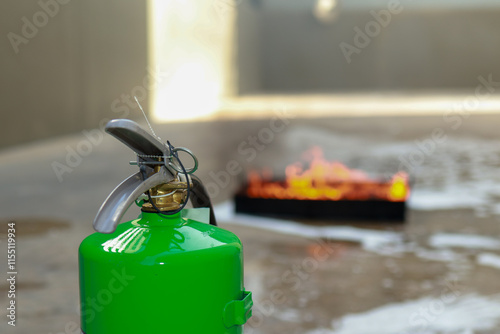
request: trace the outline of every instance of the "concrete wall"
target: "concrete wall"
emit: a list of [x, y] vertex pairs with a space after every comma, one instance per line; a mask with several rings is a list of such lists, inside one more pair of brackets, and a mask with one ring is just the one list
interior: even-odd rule
[[236, 31], [235, 45], [236, 59], [233, 65], [236, 73], [235, 88], [234, 90], [235, 94], [255, 93], [262, 90], [262, 77], [263, 73], [261, 57], [261, 47], [263, 47], [262, 40], [262, 35], [264, 32], [261, 26], [261, 22], [263, 14], [263, 8], [260, 0], [242, 1], [238, 7], [235, 27]]
[[[500, 3], [487, 0], [472, 2], [449, 0], [444, 3], [426, 0], [417, 2], [401, 1], [402, 12], [392, 15], [386, 27], [381, 27], [380, 32], [371, 37], [367, 46], [361, 47], [355, 43], [356, 27], [364, 31], [367, 24], [375, 20], [370, 10], [386, 10], [390, 1], [367, 0], [363, 1], [341, 1], [338, 18], [330, 23], [322, 23], [313, 13], [316, 1], [310, 0], [302, 1], [262, 0], [251, 10], [244, 6], [240, 8], [238, 25], [240, 32], [239, 51], [240, 93], [315, 92], [331, 92], [353, 90], [432, 90], [436, 89], [457, 90], [477, 86], [477, 76], [492, 74], [494, 78], [500, 78], [500, 68], [497, 63], [500, 58]], [[348, 62], [341, 48], [342, 43], [356, 47], [357, 51], [351, 54]], [[249, 26], [255, 31], [248, 36]]]
[[[191, 14], [181, 1], [172, 1], [179, 7], [176, 11], [168, 10], [164, 18], [157, 14], [154, 19], [168, 21], [167, 28], [177, 33], [172, 36], [191, 35], [192, 45], [182, 46], [181, 59], [193, 47], [214, 64], [202, 68], [216, 72], [206, 76], [206, 85], [216, 82], [219, 87], [213, 97], [262, 93], [291, 93], [388, 90], [458, 90], [476, 86], [478, 75], [500, 77], [500, 68], [497, 64], [500, 57], [500, 4], [497, 0], [459, 1], [401, 1], [405, 10], [391, 17], [390, 23], [375, 36], [347, 61], [340, 47], [343, 42], [355, 46], [355, 28], [365, 29], [367, 23], [375, 21], [370, 11], [387, 9], [389, 0], [342, 1], [338, 19], [330, 23], [321, 22], [313, 13], [316, 0], [204, 0], [190, 5], [208, 13], [189, 30], [183, 28], [184, 17], [177, 11], [183, 8], [188, 19]], [[146, 95], [155, 88], [155, 77], [165, 78], [168, 68], [147, 70], [148, 64], [157, 64], [148, 53], [148, 0], [5, 0], [0, 2], [0, 113], [0, 147], [95, 127], [103, 119], [121, 117], [141, 117], [136, 106], [128, 100], [135, 93], [148, 110]], [[200, 83], [200, 75], [191, 70], [186, 72], [194, 75], [187, 79], [182, 73], [164, 81], [174, 87], [180, 87], [173, 79], [181, 78], [188, 89], [197, 88], [196, 98], [180, 99], [181, 104], [193, 109], [196, 104], [206, 106], [199, 95], [206, 90]], [[168, 111], [179, 113], [177, 108], [162, 108]], [[233, 23], [237, 32], [232, 35]], [[164, 53], [171, 55], [170, 48]]]
[[[145, 91], [140, 89], [147, 74], [147, 11], [146, 0], [57, 0], [26, 1], [4, 0], [0, 2], [0, 74], [0, 110], [1, 114], [0, 129], [0, 147], [94, 127], [103, 119], [128, 115], [134, 117], [137, 112], [136, 106], [129, 106], [120, 100], [122, 94], [130, 94], [133, 89], [138, 94]], [[147, 99], [143, 98], [143, 105], [147, 108]], [[42, 4], [48, 4], [44, 10]]]

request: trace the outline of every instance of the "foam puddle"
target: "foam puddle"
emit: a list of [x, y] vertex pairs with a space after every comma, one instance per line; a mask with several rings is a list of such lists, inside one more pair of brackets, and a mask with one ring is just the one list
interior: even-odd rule
[[408, 207], [415, 210], [429, 211], [436, 210], [447, 210], [461, 208], [474, 208], [482, 205], [488, 203], [488, 199], [485, 194], [471, 193], [464, 191], [465, 185], [452, 185], [438, 191], [430, 189], [414, 189], [408, 201]]
[[500, 256], [496, 254], [488, 253], [483, 253], [478, 255], [477, 259], [477, 263], [480, 265], [492, 267], [498, 269], [500, 269]]
[[476, 235], [456, 234], [439, 233], [431, 236], [429, 240], [429, 244], [433, 247], [438, 248], [447, 248], [454, 247], [458, 248], [479, 249], [497, 250], [500, 249], [500, 239]]
[[217, 219], [223, 222], [261, 228], [264, 229], [286, 234], [310, 238], [326, 238], [332, 240], [337, 240], [359, 242], [365, 250], [374, 251], [381, 250], [394, 247], [396, 245], [402, 244], [402, 234], [394, 232], [364, 229], [347, 226], [316, 226], [306, 225], [292, 221], [262, 217], [254, 217], [249, 215], [235, 214], [234, 209], [234, 204], [231, 200], [214, 207], [215, 212]]
[[[500, 207], [498, 201], [500, 178], [498, 171], [500, 163], [500, 148], [498, 140], [490, 140], [455, 138], [445, 141], [447, 142], [437, 146], [435, 152], [425, 158], [425, 162], [421, 165], [415, 167], [411, 175], [416, 179], [408, 203], [408, 207], [414, 210], [437, 210], [472, 209], [478, 217], [484, 217], [500, 214]], [[385, 158], [395, 160], [402, 156], [406, 156], [416, 148], [415, 143], [407, 142], [396, 145], [385, 144], [388, 146], [385, 151], [383, 146], [377, 149], [382, 152], [387, 151]], [[387, 150], [391, 146], [398, 149]]]
[[459, 292], [451, 289], [439, 298], [429, 297], [398, 303], [389, 304], [361, 313], [347, 315], [332, 322], [331, 328], [320, 328], [307, 332], [307, 334], [413, 334], [466, 334], [476, 331], [492, 330], [500, 324], [500, 295], [487, 297], [474, 294], [470, 294], [461, 296]]
[[288, 220], [254, 216], [235, 213], [233, 201], [228, 201], [213, 207], [218, 220], [225, 223], [249, 226], [280, 233], [314, 239], [325, 238], [331, 240], [358, 242], [364, 250], [386, 256], [396, 256], [406, 253], [413, 253], [418, 257], [426, 260], [447, 262], [459, 259], [462, 256], [449, 248], [455, 248], [485, 250], [500, 250], [500, 240], [485, 236], [461, 234], [438, 233], [430, 236], [428, 242], [433, 249], [424, 248], [412, 243], [404, 243], [403, 234], [398, 232], [374, 230], [345, 226], [319, 226], [307, 225]]

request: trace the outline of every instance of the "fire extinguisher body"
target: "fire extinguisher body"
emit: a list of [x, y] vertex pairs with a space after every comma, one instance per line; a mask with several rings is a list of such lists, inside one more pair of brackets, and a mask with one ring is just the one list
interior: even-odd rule
[[243, 325], [251, 315], [251, 293], [244, 290], [243, 281], [243, 258], [241, 242], [235, 234], [218, 227], [183, 217], [183, 212], [167, 216], [156, 213], [143, 212], [139, 219], [118, 225], [116, 231], [110, 234], [95, 233], [87, 237], [81, 244], [79, 250], [81, 313], [82, 332], [86, 334], [122, 334], [126, 333], [161, 334], [173, 333], [178, 334], [238, 334], [243, 332]]

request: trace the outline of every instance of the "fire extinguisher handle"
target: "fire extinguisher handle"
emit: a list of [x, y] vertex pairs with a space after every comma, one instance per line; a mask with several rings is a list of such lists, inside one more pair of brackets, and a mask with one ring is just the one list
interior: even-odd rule
[[[174, 148], [168, 141], [166, 145], [160, 141], [159, 137], [153, 136], [133, 121], [126, 119], [116, 119], [108, 122], [105, 128], [106, 132], [112, 135], [133, 150], [138, 156], [136, 164], [140, 166], [141, 171], [129, 177], [116, 187], [101, 206], [94, 221], [94, 228], [100, 233], [110, 233], [114, 232], [122, 217], [133, 202], [143, 193], [156, 186], [168, 183], [177, 177], [191, 179], [190, 197], [194, 208], [210, 208], [210, 224], [217, 226], [210, 198], [200, 179], [191, 174], [197, 169], [197, 160], [193, 153], [185, 148], [180, 147]], [[194, 167], [185, 171], [177, 155], [178, 150], [188, 153], [194, 159]], [[153, 168], [161, 166], [160, 172], [152, 173]], [[172, 159], [177, 160], [178, 166]]]
[[170, 182], [175, 178], [163, 165], [158, 173], [156, 173], [144, 180], [141, 172], [132, 175], [116, 187], [109, 195], [100, 208], [94, 220], [93, 226], [96, 231], [103, 233], [110, 233], [114, 232], [122, 217], [130, 206], [141, 194], [158, 185]]
[[210, 209], [210, 224], [216, 226], [217, 226], [216, 220], [212, 204], [209, 196], [203, 184], [200, 179], [196, 176], [192, 174], [190, 177], [192, 182], [191, 193], [190, 197], [193, 207], [196, 208], [205, 207]]
[[115, 119], [108, 122], [105, 128], [105, 131], [113, 136], [130, 148], [139, 155], [144, 156], [163, 156], [168, 153], [168, 149], [166, 145], [151, 135], [134, 121], [127, 119]]

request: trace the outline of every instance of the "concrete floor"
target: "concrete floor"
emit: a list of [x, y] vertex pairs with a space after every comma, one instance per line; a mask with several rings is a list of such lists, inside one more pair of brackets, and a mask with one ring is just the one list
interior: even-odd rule
[[[278, 171], [312, 145], [323, 146], [327, 158], [341, 161], [354, 168], [360, 168], [374, 174], [394, 173], [411, 155], [416, 162], [411, 168], [413, 190], [406, 224], [350, 224], [346, 223], [268, 221], [232, 214], [228, 200], [244, 178], [244, 171], [234, 176], [213, 197], [221, 226], [237, 233], [245, 246], [245, 284], [254, 294], [254, 316], [246, 326], [245, 333], [374, 334], [427, 333], [431, 334], [500, 333], [500, 226], [499, 222], [500, 206], [500, 141], [497, 126], [500, 116], [473, 116], [451, 123], [440, 117], [404, 117], [299, 119], [292, 114], [282, 123], [271, 124], [271, 120], [235, 121], [184, 124], [154, 125], [156, 132], [176, 145], [191, 148], [200, 160], [199, 176], [207, 183], [217, 184], [213, 175], [225, 170], [228, 161], [235, 160], [245, 168], [269, 166]], [[93, 232], [91, 222], [101, 202], [122, 179], [136, 171], [127, 162], [135, 158], [131, 151], [109, 136], [95, 135], [93, 144], [83, 133], [71, 136], [5, 150], [0, 153], [1, 214], [2, 224], [0, 245], [4, 259], [0, 261], [0, 299], [0, 333], [79, 333], [77, 257], [77, 246], [85, 236]], [[10, 220], [17, 223], [18, 319], [15, 329], [6, 324], [7, 286], [6, 281], [6, 225]], [[243, 150], [252, 147], [251, 137], [278, 125], [286, 125], [253, 147], [257, 155]], [[67, 165], [66, 158], [71, 164], [59, 180], [53, 168], [54, 161]], [[442, 129], [445, 139], [430, 145], [429, 141], [435, 129]], [[84, 152], [80, 159], [67, 155], [74, 150]], [[139, 210], [131, 209], [126, 218], [135, 218]]]

